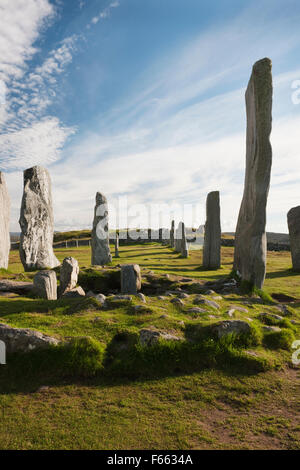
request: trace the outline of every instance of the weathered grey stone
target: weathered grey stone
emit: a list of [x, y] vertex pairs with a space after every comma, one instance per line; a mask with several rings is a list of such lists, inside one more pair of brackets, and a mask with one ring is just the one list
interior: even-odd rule
[[209, 193], [207, 197], [206, 204], [206, 219], [204, 239], [203, 252], [203, 267], [207, 269], [216, 269], [220, 268], [221, 262], [221, 233], [220, 214], [220, 210], [219, 191], [215, 191]]
[[220, 305], [214, 301], [207, 299], [199, 297], [196, 297], [194, 300], [194, 304], [203, 304], [207, 306], [217, 310], [220, 309]]
[[25, 271], [40, 269], [53, 268], [60, 264], [53, 251], [53, 241], [54, 225], [50, 176], [48, 171], [38, 165], [24, 171], [24, 186], [19, 223], [21, 228], [20, 243], [20, 257]]
[[188, 246], [186, 238], [185, 224], [183, 222], [181, 227], [182, 231], [181, 248], [181, 254], [183, 258], [188, 258], [189, 253], [188, 250]]
[[119, 234], [120, 233], [116, 232], [115, 245], [115, 257], [118, 258], [120, 257], [119, 252]]
[[109, 242], [108, 219], [108, 209], [107, 200], [105, 196], [99, 192], [97, 192], [96, 197], [96, 202], [94, 212], [93, 229], [92, 227], [91, 244], [92, 256], [91, 265], [104, 265], [108, 264], [112, 261], [112, 257], [110, 251]]
[[0, 279], [0, 292], [8, 292], [15, 293], [19, 295], [25, 295], [29, 294], [33, 291], [34, 287], [33, 283], [18, 281], [4, 279]]
[[246, 93], [247, 123], [247, 140], [245, 186], [236, 229], [235, 240], [234, 269], [238, 271], [242, 279], [249, 282], [259, 288], [263, 287], [266, 269], [266, 206], [269, 189], [272, 160], [272, 149], [270, 141], [270, 136], [272, 124], [272, 65], [270, 59], [263, 59], [254, 65]]
[[136, 294], [141, 288], [141, 274], [139, 265], [134, 264], [121, 265], [121, 292], [124, 294]]
[[97, 294], [91, 291], [88, 291], [86, 295], [86, 297], [90, 297], [94, 298], [98, 301], [104, 306], [106, 302], [106, 296], [103, 294]]
[[61, 296], [68, 291], [73, 290], [76, 286], [78, 281], [79, 267], [78, 263], [76, 259], [72, 257], [66, 257], [63, 261], [60, 270], [60, 281], [59, 292]]
[[144, 303], [147, 303], [145, 295], [141, 293], [139, 293], [135, 296], [138, 298]]
[[174, 304], [181, 305], [179, 306], [184, 306], [184, 303], [181, 299], [177, 298], [173, 298], [170, 302]]
[[177, 253], [181, 253], [182, 239], [182, 222], [179, 222], [178, 227], [175, 232], [175, 250]]
[[141, 345], [146, 346], [150, 346], [154, 344], [156, 344], [161, 340], [175, 341], [179, 341], [183, 339], [163, 331], [148, 329], [143, 329], [141, 330], [140, 331], [140, 341]]
[[63, 295], [62, 294], [62, 298], [74, 298], [85, 297], [85, 292], [82, 287], [78, 286], [70, 290], [65, 291]]
[[37, 296], [49, 300], [57, 300], [57, 279], [55, 271], [46, 271], [41, 271], [37, 273], [34, 277], [33, 281], [34, 287], [34, 291]]
[[112, 298], [115, 300], [122, 300], [131, 301], [132, 299], [133, 298], [129, 295], [116, 295]]
[[18, 328], [14, 328], [8, 325], [4, 324], [0, 324], [0, 340], [4, 342], [6, 346], [6, 350], [8, 353], [23, 352], [29, 352], [35, 349], [44, 349], [50, 346], [58, 345], [60, 341], [55, 338], [45, 335], [40, 332], [28, 329]]
[[226, 335], [233, 333], [238, 334], [248, 333], [252, 330], [251, 329], [250, 325], [246, 322], [241, 320], [226, 320], [215, 324], [211, 327], [213, 332], [217, 335], [218, 339]]
[[188, 308], [187, 313], [207, 313], [206, 310], [198, 307], [194, 307], [189, 309]]
[[240, 312], [244, 313], [248, 313], [248, 309], [246, 309], [246, 308], [235, 305], [230, 305], [230, 309], [233, 309]]
[[9, 224], [10, 216], [10, 199], [5, 180], [4, 175], [1, 171], [0, 173], [0, 268], [4, 268], [7, 269], [9, 260], [10, 242]]
[[173, 219], [171, 223], [170, 238], [170, 244], [171, 248], [174, 248], [175, 244], [175, 222]]
[[189, 294], [188, 294], [184, 292], [180, 292], [178, 295], [179, 298], [184, 299], [189, 298]]
[[289, 232], [290, 244], [292, 261], [292, 265], [294, 270], [300, 270], [300, 206], [298, 206], [293, 208], [288, 212], [287, 217]]
[[265, 331], [270, 332], [277, 332], [281, 331], [281, 328], [276, 326], [264, 326], [261, 328]]

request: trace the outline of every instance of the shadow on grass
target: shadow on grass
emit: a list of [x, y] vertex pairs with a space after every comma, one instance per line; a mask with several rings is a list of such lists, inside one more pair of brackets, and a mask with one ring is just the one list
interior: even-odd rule
[[300, 275], [300, 273], [299, 271], [295, 271], [290, 268], [291, 269], [285, 269], [277, 271], [267, 273], [266, 276], [267, 279], [273, 279], [283, 277], [289, 277], [293, 276]]

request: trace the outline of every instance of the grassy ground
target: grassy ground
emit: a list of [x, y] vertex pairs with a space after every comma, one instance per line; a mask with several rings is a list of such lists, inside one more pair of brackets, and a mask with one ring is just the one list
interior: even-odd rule
[[[134, 376], [130, 375], [104, 374], [91, 378], [76, 378], [65, 375], [58, 377], [47, 362], [37, 373], [25, 363], [21, 374], [14, 359], [0, 369], [0, 449], [200, 449], [257, 448], [300, 449], [300, 433], [299, 412], [300, 406], [299, 369], [290, 367], [291, 351], [271, 348], [263, 344], [251, 348], [251, 353], [266, 359], [275, 366], [259, 373], [242, 368], [199, 367], [186, 372], [181, 367], [169, 374], [165, 371]], [[229, 318], [227, 314], [231, 304], [246, 308], [247, 312], [235, 312], [235, 319], [252, 319], [251, 325], [262, 326], [257, 316], [262, 312], [279, 313], [274, 305], [244, 296], [229, 294], [217, 300], [221, 307], [219, 311], [208, 308], [204, 315], [189, 314], [188, 309], [194, 306], [195, 294], [191, 294], [181, 309], [170, 303], [170, 297], [160, 301], [155, 295], [148, 295], [144, 311], [137, 313], [133, 308], [142, 302], [135, 298], [129, 303], [113, 302], [104, 310], [91, 303], [80, 303], [76, 300], [47, 301], [16, 296], [0, 298], [0, 322], [19, 327], [29, 327], [62, 339], [70, 337], [89, 335], [105, 347], [122, 331], [135, 335], [140, 328], [152, 326], [183, 336], [191, 329]], [[138, 263], [143, 269], [143, 276], [150, 271], [162, 278], [167, 272], [174, 283], [182, 276], [201, 281], [218, 279], [229, 274], [232, 266], [233, 248], [222, 248], [222, 270], [205, 272], [201, 268], [201, 251], [192, 251], [189, 260], [181, 258], [167, 247], [152, 244], [120, 248], [121, 259], [114, 259], [113, 264]], [[299, 275], [292, 272], [289, 252], [268, 253], [268, 273], [264, 289], [270, 294], [281, 293], [295, 297], [288, 320], [300, 322]], [[56, 255], [61, 261], [66, 256], [73, 256], [78, 260], [83, 273], [88, 271], [90, 260], [90, 247], [56, 250]], [[2, 273], [2, 277], [31, 279], [35, 273], [24, 273], [17, 252], [11, 252], [10, 274]], [[287, 327], [296, 338], [300, 339], [299, 325]], [[213, 300], [214, 294], [206, 297]]]

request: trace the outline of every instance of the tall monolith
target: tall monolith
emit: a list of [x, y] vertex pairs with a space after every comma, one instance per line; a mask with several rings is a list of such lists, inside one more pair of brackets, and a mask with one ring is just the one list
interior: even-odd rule
[[181, 248], [181, 254], [183, 258], [188, 258], [189, 253], [188, 250], [188, 246], [186, 236], [185, 224], [183, 222], [181, 226], [182, 231]]
[[91, 244], [92, 255], [91, 264], [94, 265], [104, 265], [109, 264], [112, 260], [112, 256], [110, 251], [109, 242], [108, 217], [108, 207], [107, 200], [105, 196], [99, 192], [97, 192], [96, 197], [96, 202], [94, 212], [93, 229], [92, 227]]
[[272, 149], [270, 141], [270, 135], [272, 127], [272, 64], [270, 59], [263, 59], [254, 64], [252, 73], [246, 93], [247, 125], [246, 166], [244, 192], [236, 228], [235, 241], [234, 268], [240, 275], [242, 280], [249, 282], [251, 285], [262, 288], [264, 282], [266, 269], [266, 208], [269, 189], [272, 161]]
[[5, 180], [4, 175], [1, 171], [0, 173], [0, 268], [8, 268], [10, 245], [9, 220], [10, 218], [10, 199]]
[[171, 248], [174, 248], [175, 244], [175, 222], [173, 219], [171, 223], [170, 238], [170, 244]]
[[53, 213], [51, 187], [51, 181], [49, 173], [45, 168], [39, 166], [35, 166], [24, 171], [24, 186], [19, 223], [21, 228], [20, 243], [20, 257], [25, 271], [50, 268], [54, 268], [60, 264], [53, 251], [54, 218]]
[[300, 271], [300, 205], [291, 209], [290, 210], [287, 215], [288, 225], [289, 231], [290, 245], [293, 269], [296, 271]]
[[182, 222], [179, 222], [177, 229], [175, 231], [175, 248], [174, 246], [175, 252], [181, 253], [182, 239]]
[[213, 191], [208, 194], [206, 202], [206, 220], [204, 236], [203, 255], [203, 267], [207, 269], [219, 269], [221, 264], [221, 234], [220, 211], [220, 204], [219, 191]]

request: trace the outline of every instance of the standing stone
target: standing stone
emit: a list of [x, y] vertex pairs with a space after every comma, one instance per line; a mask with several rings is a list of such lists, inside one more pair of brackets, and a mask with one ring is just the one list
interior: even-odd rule
[[181, 248], [181, 254], [183, 258], [188, 258], [188, 247], [186, 237], [185, 225], [186, 224], [182, 223], [182, 231]]
[[76, 259], [72, 257], [66, 257], [63, 261], [60, 270], [60, 281], [59, 292], [61, 296], [67, 292], [70, 291], [76, 287], [78, 281], [79, 267], [78, 263]]
[[270, 59], [264, 59], [255, 63], [246, 93], [247, 123], [247, 140], [245, 186], [236, 229], [235, 242], [234, 269], [238, 271], [242, 279], [249, 282], [257, 287], [262, 288], [264, 282], [266, 269], [266, 206], [269, 189], [272, 160], [272, 149], [270, 141], [270, 136], [272, 125], [272, 65]]
[[44, 299], [51, 300], [57, 300], [57, 279], [55, 271], [41, 271], [37, 273], [34, 277], [33, 281], [34, 287], [34, 291], [37, 296]]
[[287, 215], [289, 232], [290, 241], [290, 245], [292, 260], [293, 269], [299, 271], [300, 269], [300, 205], [291, 209], [290, 210]]
[[122, 294], [136, 294], [141, 288], [141, 274], [139, 265], [134, 264], [121, 265], [121, 290]]
[[178, 227], [175, 232], [175, 251], [179, 253], [181, 253], [182, 239], [182, 222], [179, 222]]
[[10, 215], [10, 199], [7, 188], [4, 176], [2, 172], [0, 172], [0, 268], [8, 268], [10, 245], [9, 221]]
[[203, 252], [203, 267], [207, 269], [219, 269], [221, 262], [221, 234], [220, 213], [220, 209], [219, 192], [215, 191], [209, 193], [207, 197], [206, 204], [206, 219], [204, 239]]
[[91, 239], [92, 255], [91, 265], [104, 265], [108, 264], [112, 261], [112, 257], [110, 251], [109, 242], [108, 219], [108, 209], [107, 200], [105, 196], [99, 192], [97, 192], [96, 197], [96, 201]]
[[161, 227], [159, 230], [159, 242], [162, 242], [163, 240], [163, 230]]
[[21, 228], [20, 245], [20, 257], [25, 271], [49, 268], [54, 268], [60, 264], [53, 251], [53, 241], [54, 225], [51, 190], [51, 182], [49, 172], [41, 166], [36, 166], [24, 171], [24, 188], [19, 223]]
[[116, 232], [115, 245], [115, 257], [118, 258], [120, 257], [119, 252], [119, 234], [120, 233]]
[[174, 248], [175, 246], [175, 222], [173, 219], [171, 223], [170, 238], [170, 244], [171, 248]]

